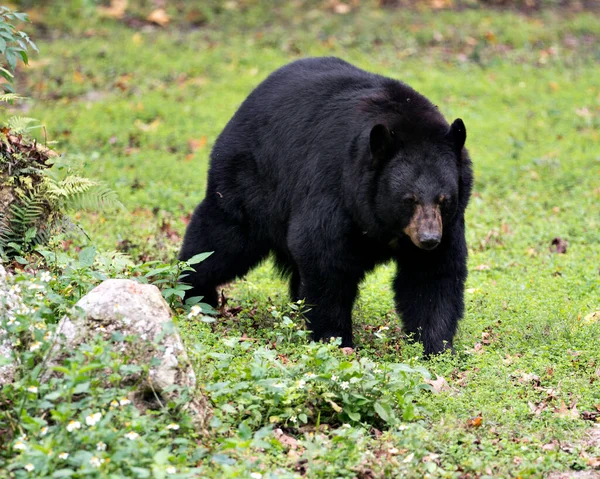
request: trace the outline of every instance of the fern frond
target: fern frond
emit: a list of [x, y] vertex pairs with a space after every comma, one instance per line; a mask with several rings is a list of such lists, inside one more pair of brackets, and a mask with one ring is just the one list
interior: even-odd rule
[[115, 209], [119, 208], [123, 208], [123, 206], [119, 200], [115, 191], [102, 184], [98, 184], [89, 190], [67, 197], [62, 205], [66, 211], [76, 211], [81, 210], [98, 211]]
[[23, 99], [23, 97], [17, 94], [13, 93], [1, 93], [0, 96], [0, 102], [8, 102], [16, 100]]
[[40, 125], [29, 126], [33, 123], [39, 121], [33, 118], [17, 116], [13, 116], [7, 120], [6, 124], [13, 132], [18, 134], [27, 132], [42, 126]]
[[76, 195], [84, 193], [88, 191], [92, 188], [98, 185], [98, 183], [92, 180], [75, 176], [68, 176], [61, 180], [56, 180], [48, 176], [44, 178], [44, 187], [48, 197], [54, 200], [67, 199]]

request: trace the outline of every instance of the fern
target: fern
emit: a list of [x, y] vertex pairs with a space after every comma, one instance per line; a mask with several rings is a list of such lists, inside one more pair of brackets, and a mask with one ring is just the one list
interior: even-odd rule
[[19, 134], [28, 132], [34, 129], [41, 128], [41, 125], [37, 125], [29, 126], [33, 123], [37, 123], [37, 120], [32, 118], [27, 117], [13, 116], [5, 124], [15, 133]]
[[6, 253], [10, 253], [14, 249], [9, 245], [12, 243], [26, 247], [36, 245], [46, 239], [53, 222], [49, 203], [37, 192], [33, 192], [28, 195], [24, 195], [20, 196], [19, 201], [13, 201], [5, 210], [0, 212], [0, 250]]
[[6, 103], [17, 100], [23, 99], [24, 98], [19, 95], [14, 93], [0, 93], [0, 102], [4, 102]]
[[86, 178], [75, 176], [69, 176], [59, 181], [49, 177], [44, 178], [44, 184], [47, 197], [59, 203], [62, 209], [67, 211], [88, 210], [105, 210], [109, 209], [122, 208], [122, 204], [118, 201], [116, 193], [105, 185]]

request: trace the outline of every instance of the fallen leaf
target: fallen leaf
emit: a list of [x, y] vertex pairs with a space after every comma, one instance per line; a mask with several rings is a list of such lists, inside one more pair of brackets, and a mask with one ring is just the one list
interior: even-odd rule
[[426, 383], [431, 385], [432, 387], [432, 391], [435, 393], [439, 393], [443, 391], [447, 391], [451, 389], [448, 383], [444, 377], [442, 376], [436, 376], [438, 377], [434, 380], [430, 379], [429, 380], [425, 380]]
[[188, 146], [191, 152], [193, 153], [205, 147], [207, 143], [207, 136], [203, 136], [198, 139], [192, 139], [188, 140]]
[[467, 427], [478, 428], [482, 425], [482, 417], [483, 416], [479, 415], [475, 417], [468, 419], [466, 423]]
[[576, 403], [573, 403], [570, 407], [566, 405], [564, 401], [561, 401], [560, 407], [554, 409], [554, 413], [560, 417], [565, 418], [575, 419], [579, 418], [579, 413], [576, 406]]
[[274, 430], [274, 435], [276, 439], [280, 442], [280, 444], [293, 450], [298, 448], [298, 441], [293, 437], [286, 434], [279, 428]]
[[582, 322], [589, 324], [594, 323], [600, 321], [600, 311], [597, 311], [590, 313], [584, 317]]
[[124, 17], [128, 4], [128, 0], [111, 0], [110, 6], [106, 7], [100, 6], [96, 8], [101, 16], [117, 19], [120, 19]]
[[490, 268], [490, 266], [486, 264], [481, 264], [475, 267], [476, 272], [477, 271], [482, 271], [489, 270]]
[[161, 123], [161, 121], [159, 118], [155, 118], [152, 122], [148, 123], [145, 123], [139, 119], [135, 120], [134, 125], [140, 130], [146, 132], [155, 131]]
[[168, 15], [164, 9], [158, 8], [150, 13], [146, 18], [148, 22], [154, 23], [160, 26], [165, 26], [169, 23], [170, 19], [169, 15]]

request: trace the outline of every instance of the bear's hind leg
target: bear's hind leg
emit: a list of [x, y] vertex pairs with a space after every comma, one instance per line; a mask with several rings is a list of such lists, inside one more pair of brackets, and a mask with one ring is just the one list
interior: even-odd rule
[[204, 301], [214, 307], [218, 306], [218, 296], [217, 287], [244, 275], [253, 267], [266, 257], [269, 251], [268, 247], [252, 237], [247, 226], [240, 224], [233, 219], [215, 203], [205, 199], [195, 210], [187, 229], [179, 256], [179, 260], [186, 260], [197, 254], [204, 252], [214, 252], [207, 259], [193, 266], [195, 270], [181, 281], [191, 285], [192, 289], [186, 291], [186, 299], [191, 297], [202, 296]]

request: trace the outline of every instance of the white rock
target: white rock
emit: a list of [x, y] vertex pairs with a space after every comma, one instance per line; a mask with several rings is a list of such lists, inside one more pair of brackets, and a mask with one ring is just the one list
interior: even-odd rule
[[[14, 376], [16, 367], [13, 362], [12, 348], [10, 343], [6, 337], [6, 333], [2, 328], [0, 323], [0, 387], [14, 381]], [[4, 316], [5, 310], [2, 299], [6, 297], [8, 290], [6, 281], [7, 273], [0, 262], [0, 318]], [[5, 365], [5, 361], [10, 361]]]
[[[85, 313], [81, 317], [73, 319], [66, 317], [59, 323], [57, 334], [64, 335], [51, 355], [51, 362], [56, 365], [72, 349], [99, 334], [109, 342], [116, 331], [124, 336], [134, 336], [140, 340], [120, 343], [125, 354], [132, 357], [132, 364], [149, 365], [154, 357], [160, 361], [156, 366], [152, 366], [149, 377], [138, 386], [131, 399], [141, 409], [152, 408], [160, 405], [163, 399], [167, 399], [178, 393], [164, 390], [174, 385], [195, 389], [196, 379], [182, 342], [171, 322], [171, 311], [157, 287], [125, 279], [112, 279], [105, 281], [79, 300], [77, 304]], [[206, 400], [199, 392], [188, 406], [196, 421], [199, 428], [203, 429], [210, 414]], [[124, 385], [137, 383], [140, 378], [138, 373], [127, 375], [123, 381]]]

